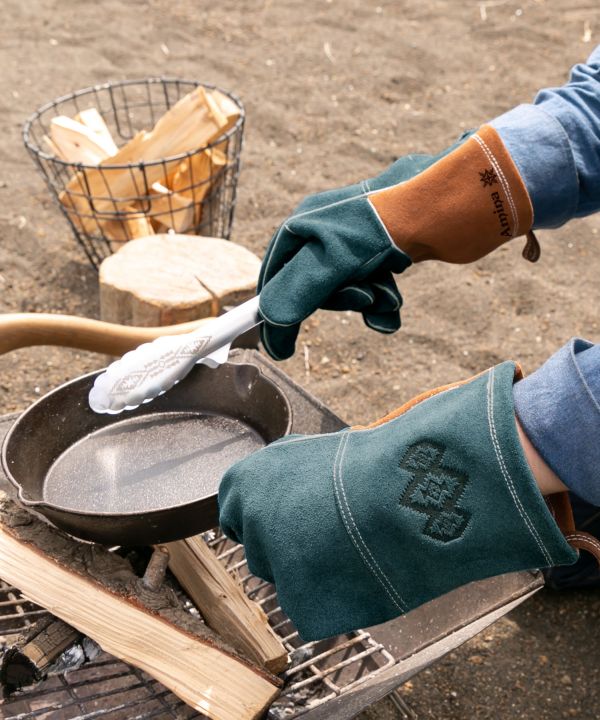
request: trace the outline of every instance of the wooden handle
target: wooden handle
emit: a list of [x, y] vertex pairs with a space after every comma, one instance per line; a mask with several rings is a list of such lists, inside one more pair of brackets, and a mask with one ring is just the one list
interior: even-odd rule
[[16, 349], [37, 345], [51, 345], [69, 347], [111, 355], [121, 355], [143, 343], [150, 341], [161, 335], [175, 335], [195, 330], [210, 320], [210, 318], [164, 327], [130, 327], [96, 320], [65, 315], [39, 313], [18, 313], [0, 315], [0, 355]]

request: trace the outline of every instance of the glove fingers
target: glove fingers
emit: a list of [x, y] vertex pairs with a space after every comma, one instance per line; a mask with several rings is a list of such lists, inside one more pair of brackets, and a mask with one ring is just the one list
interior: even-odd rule
[[384, 312], [379, 313], [363, 312], [363, 320], [368, 327], [379, 332], [386, 334], [390, 334], [396, 332], [401, 326], [401, 320], [399, 311], [397, 309], [396, 311]]
[[263, 550], [260, 531], [253, 520], [256, 516], [248, 509], [247, 502], [248, 493], [244, 491], [244, 475], [248, 468], [247, 462], [243, 460], [229, 468], [221, 480], [218, 497], [219, 515], [219, 524], [225, 535], [235, 542], [245, 545], [246, 559], [251, 573], [269, 582], [273, 582], [273, 577], [271, 569], [267, 560], [268, 554]]
[[[335, 294], [322, 305], [324, 309], [340, 311], [348, 310], [362, 312], [365, 323], [370, 327], [380, 332], [391, 333], [399, 329], [400, 323], [399, 309], [403, 301], [393, 281], [390, 277], [391, 285], [387, 282], [369, 284], [365, 283], [359, 283], [347, 286]], [[270, 356], [277, 360], [282, 360], [291, 357], [295, 350], [295, 344], [300, 328], [300, 324], [284, 327], [273, 325], [265, 321], [261, 328], [261, 338], [264, 346]]]
[[370, 275], [366, 280], [349, 284], [335, 292], [322, 306], [326, 310], [349, 310], [374, 314], [385, 312], [391, 312], [399, 310], [402, 304], [402, 298], [398, 290], [392, 273], [385, 271], [378, 271]]
[[374, 313], [398, 312], [402, 305], [402, 297], [397, 287], [396, 282], [392, 273], [388, 271], [374, 272], [370, 277], [370, 286], [374, 294], [373, 307], [369, 310]]
[[265, 284], [283, 268], [299, 251], [304, 245], [305, 239], [291, 231], [288, 227], [286, 222], [281, 225], [273, 236], [262, 261], [258, 283], [258, 291], [260, 292]]
[[262, 286], [260, 293], [260, 313], [264, 320], [261, 330], [261, 339], [266, 350], [272, 358], [281, 361], [294, 355], [296, 341], [302, 321], [320, 307], [326, 297], [326, 293], [335, 283], [337, 268], [330, 263], [325, 262], [318, 256], [320, 249], [308, 244], [302, 247], [281, 269]]
[[368, 327], [382, 333], [390, 334], [397, 331], [401, 327], [400, 310], [402, 303], [402, 299], [393, 276], [389, 271], [375, 272], [371, 277], [371, 287], [375, 295], [373, 305], [363, 311], [363, 320]]
[[265, 321], [261, 326], [261, 340], [265, 349], [272, 358], [276, 360], [283, 360], [287, 359], [293, 355], [295, 351], [295, 344], [300, 328], [300, 323], [285, 327], [272, 325]]
[[375, 295], [368, 282], [358, 282], [346, 286], [337, 291], [323, 303], [323, 309], [338, 311], [344, 311], [348, 310], [355, 311], [362, 311], [373, 304], [375, 300]]
[[322, 245], [318, 243], [308, 242], [272, 277], [263, 286], [260, 293], [260, 313], [270, 325], [287, 326], [298, 324], [323, 305], [329, 297], [340, 285], [346, 283], [351, 267], [344, 269], [333, 258], [328, 257]]

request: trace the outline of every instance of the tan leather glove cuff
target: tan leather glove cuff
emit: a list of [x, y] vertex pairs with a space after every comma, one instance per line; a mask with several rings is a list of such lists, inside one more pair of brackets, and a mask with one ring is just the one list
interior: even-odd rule
[[415, 262], [431, 259], [454, 263], [469, 263], [481, 258], [512, 238], [529, 233], [533, 223], [533, 208], [526, 188], [515, 165], [496, 130], [485, 124], [463, 144], [413, 179], [370, 195], [371, 202], [395, 244]]

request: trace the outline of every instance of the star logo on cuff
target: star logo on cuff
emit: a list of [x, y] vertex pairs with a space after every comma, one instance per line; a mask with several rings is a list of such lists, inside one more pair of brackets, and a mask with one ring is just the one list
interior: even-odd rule
[[498, 183], [498, 178], [496, 173], [493, 168], [489, 168], [479, 172], [481, 182], [483, 187], [490, 186]]

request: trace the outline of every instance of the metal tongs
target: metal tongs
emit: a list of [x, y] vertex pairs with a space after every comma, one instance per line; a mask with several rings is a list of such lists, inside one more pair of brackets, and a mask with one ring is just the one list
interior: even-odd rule
[[259, 297], [257, 296], [192, 332], [174, 336], [162, 336], [151, 342], [141, 345], [110, 365], [96, 380], [89, 394], [89, 406], [97, 413], [117, 414], [125, 410], [131, 410], [163, 394], [186, 376], [195, 364], [201, 363], [213, 368], [227, 361], [231, 345], [235, 338], [262, 322], [259, 312]]

